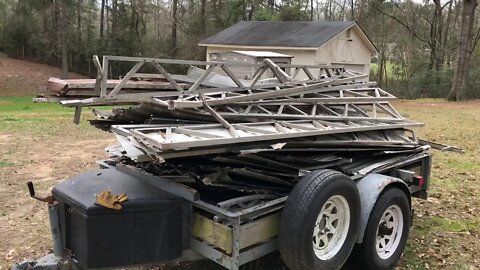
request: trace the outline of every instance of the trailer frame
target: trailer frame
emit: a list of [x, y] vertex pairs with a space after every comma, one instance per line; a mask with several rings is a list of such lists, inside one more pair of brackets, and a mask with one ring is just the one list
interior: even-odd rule
[[[254, 245], [250, 248], [241, 249], [242, 225], [259, 217], [263, 217], [280, 212], [289, 196], [285, 196], [238, 211], [231, 212], [220, 207], [201, 200], [196, 191], [182, 184], [176, 183], [151, 174], [132, 166], [118, 165], [114, 167], [126, 173], [135, 175], [144, 182], [185, 199], [191, 203], [193, 212], [200, 210], [213, 215], [215, 219], [226, 219], [232, 228], [232, 254], [227, 254], [215, 246], [192, 236], [190, 240], [190, 246], [191, 250], [231, 270], [237, 270], [245, 264], [277, 250], [278, 246], [278, 238], [274, 237], [263, 242]], [[396, 183], [404, 186], [404, 191], [408, 191], [408, 197], [427, 198], [431, 164], [431, 154], [427, 152], [421, 152], [400, 162], [386, 165], [378, 169], [371, 171], [368, 175], [374, 174], [386, 176], [380, 180], [382, 184], [373, 181], [362, 189], [370, 194], [362, 194], [362, 206], [365, 201], [363, 198], [375, 198], [366, 202], [366, 212], [369, 214], [377, 198], [386, 187]], [[405, 169], [415, 164], [424, 180], [420, 187], [411, 177], [416, 173]], [[361, 243], [363, 239], [363, 232], [367, 226], [368, 216], [362, 220], [358, 229], [360, 233], [357, 242]], [[104, 168], [112, 168], [111, 162], [99, 161], [100, 166]], [[351, 177], [353, 181], [358, 182], [363, 179], [366, 175], [356, 175]], [[189, 251], [190, 256], [183, 257], [178, 261], [185, 261], [193, 258]], [[189, 225], [188, 231], [192, 232], [192, 223], [190, 220]]]

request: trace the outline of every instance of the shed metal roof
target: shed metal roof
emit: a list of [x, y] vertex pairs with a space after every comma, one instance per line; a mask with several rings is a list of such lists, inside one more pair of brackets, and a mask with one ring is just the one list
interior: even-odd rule
[[284, 21], [280, 22], [260, 21], [242, 21], [200, 42], [200, 45], [230, 45], [280, 47], [304, 47], [308, 48], [317, 47], [317, 48], [342, 32], [357, 24], [353, 21], [319, 21], [315, 22], [307, 21]]

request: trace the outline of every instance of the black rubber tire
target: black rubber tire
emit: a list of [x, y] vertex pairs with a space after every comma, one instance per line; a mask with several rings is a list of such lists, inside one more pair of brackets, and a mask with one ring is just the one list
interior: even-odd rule
[[[351, 256], [352, 264], [358, 265], [362, 265], [362, 269], [379, 270], [387, 270], [394, 269], [398, 263], [404, 250], [408, 238], [411, 220], [410, 216], [411, 212], [410, 203], [409, 199], [404, 191], [394, 186], [383, 191], [377, 200], [369, 218], [362, 243], [355, 246]], [[377, 228], [381, 218], [386, 209], [394, 205], [399, 206], [402, 212], [403, 218], [403, 229], [401, 238], [398, 246], [394, 253], [387, 259], [383, 259], [378, 256], [376, 249], [376, 244]]]
[[[359, 194], [355, 184], [349, 177], [337, 171], [331, 170], [319, 170], [311, 173], [302, 178], [293, 189], [287, 200], [282, 213], [279, 240], [279, 248], [282, 259], [289, 269], [294, 270], [333, 270], [340, 269], [349, 256], [356, 241], [357, 237], [357, 230], [360, 218], [360, 207]], [[315, 255], [312, 240], [312, 236], [315, 222], [321, 209], [328, 199], [336, 195], [342, 195], [346, 200], [350, 208], [350, 224], [345, 242], [336, 255], [327, 260], [321, 260]]]

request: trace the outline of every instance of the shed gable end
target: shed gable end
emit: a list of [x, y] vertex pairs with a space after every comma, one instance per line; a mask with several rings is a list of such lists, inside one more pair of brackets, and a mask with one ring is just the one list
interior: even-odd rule
[[368, 47], [364, 43], [356, 28], [355, 27], [343, 32], [334, 38], [324, 44], [317, 49], [315, 63], [337, 64], [369, 64], [372, 57], [372, 53]]

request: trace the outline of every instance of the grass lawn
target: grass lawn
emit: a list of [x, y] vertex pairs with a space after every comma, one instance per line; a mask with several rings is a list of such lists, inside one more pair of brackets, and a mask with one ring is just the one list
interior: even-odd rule
[[[92, 117], [86, 108], [83, 113], [81, 125], [73, 125], [73, 109], [63, 108], [56, 104], [33, 104], [30, 97], [0, 97], [0, 236], [0, 270], [8, 269], [11, 264], [27, 258], [37, 258], [50, 252], [50, 242], [47, 215], [45, 205], [29, 198], [26, 186], [27, 181], [34, 180], [39, 193], [46, 194], [50, 188], [67, 177], [96, 167], [95, 160], [105, 157], [103, 148], [116, 142], [112, 135], [91, 127], [86, 120]], [[441, 100], [419, 100], [417, 101], [398, 101], [394, 104], [402, 113], [410, 118], [427, 124], [424, 128], [418, 129], [417, 134], [421, 138], [459, 146], [465, 149], [466, 154], [462, 155], [453, 153], [433, 151], [434, 155], [430, 197], [427, 201], [414, 200], [415, 216], [406, 251], [398, 269], [480, 269], [480, 181], [480, 101], [460, 103], [448, 103]], [[205, 269], [218, 269], [212, 264], [208, 264]], [[272, 265], [259, 268], [272, 269]]]

